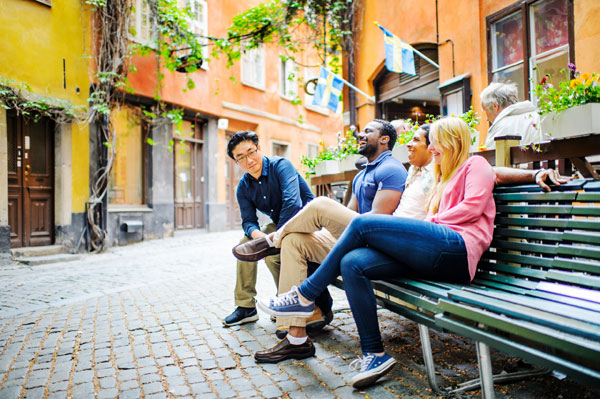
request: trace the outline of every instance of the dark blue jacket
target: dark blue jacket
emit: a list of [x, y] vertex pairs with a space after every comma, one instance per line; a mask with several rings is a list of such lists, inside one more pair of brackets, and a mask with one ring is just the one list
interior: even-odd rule
[[239, 183], [236, 194], [240, 208], [244, 233], [249, 237], [254, 230], [260, 229], [258, 223], [257, 210], [269, 216], [278, 228], [284, 224], [314, 197], [308, 185], [289, 160], [279, 157], [263, 157], [262, 175], [257, 180], [246, 172]]

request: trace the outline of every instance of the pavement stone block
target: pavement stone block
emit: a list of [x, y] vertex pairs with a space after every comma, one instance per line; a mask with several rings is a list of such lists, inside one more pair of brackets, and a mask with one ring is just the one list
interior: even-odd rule
[[232, 369], [237, 367], [237, 363], [236, 363], [235, 359], [230, 356], [226, 357], [222, 357], [216, 359], [218, 366], [222, 369]]
[[202, 394], [206, 393], [211, 392], [211, 388], [208, 383], [191, 383], [190, 386], [194, 394]]
[[158, 382], [152, 382], [150, 383], [143, 383], [142, 388], [144, 392], [150, 394], [164, 391], [164, 389], [162, 383]]
[[131, 370], [120, 370], [118, 373], [117, 378], [121, 383], [121, 381], [125, 381], [137, 378], [137, 370], [133, 369]]
[[105, 368], [96, 370], [96, 375], [99, 379], [100, 378], [111, 376], [115, 376], [117, 373], [117, 372], [114, 368], [110, 367]]
[[184, 385], [177, 385], [171, 386], [173, 385], [169, 384], [169, 393], [176, 396], [181, 396], [190, 394], [191, 392], [189, 387]]
[[68, 381], [64, 381], [60, 382], [52, 383], [48, 386], [48, 390], [49, 392], [66, 391], [68, 387]]
[[150, 399], [166, 399], [168, 398], [167, 394], [163, 392], [153, 394], [147, 395], [146, 394], [145, 398]]
[[85, 371], [79, 371], [74, 373], [72, 379], [73, 383], [77, 384], [94, 381], [93, 380], [94, 374], [92, 370], [89, 370]]
[[155, 373], [151, 374], [145, 374], [140, 376], [140, 382], [144, 384], [155, 382], [159, 382], [162, 380], [161, 379], [160, 375], [159, 375]]
[[19, 399], [21, 393], [23, 388], [20, 386], [15, 386], [5, 387], [7, 386], [0, 388], [0, 398], [7, 399]]
[[137, 380], [130, 380], [126, 381], [120, 382], [119, 386], [121, 390], [127, 390], [136, 389], [140, 386]]
[[100, 389], [97, 394], [97, 398], [100, 399], [112, 399], [119, 398], [119, 391], [115, 388], [111, 388], [113, 389]]
[[101, 388], [105, 389], [112, 388], [116, 387], [116, 379], [113, 377], [105, 377], [103, 378], [99, 378], [99, 384]]
[[168, 366], [162, 368], [162, 373], [166, 376], [178, 376], [182, 375], [182, 370], [177, 366]]
[[94, 387], [93, 383], [89, 382], [85, 382], [87, 383], [80, 384], [73, 386], [72, 391], [73, 397], [75, 398], [79, 398], [80, 396], [84, 396], [85, 394], [89, 394], [94, 392]]
[[27, 389], [24, 399], [43, 399], [45, 394], [45, 392], [44, 388], [40, 387], [40, 388]]
[[196, 399], [216, 399], [218, 396], [216, 394], [212, 393], [201, 393], [203, 394], [196, 395]]
[[141, 390], [139, 389], [126, 389], [128, 390], [123, 390], [119, 396], [119, 399], [139, 399], [141, 396]]
[[175, 386], [182, 385], [186, 384], [186, 381], [184, 377], [182, 376], [170, 376], [166, 378], [167, 383], [170, 387], [171, 385]]
[[139, 375], [154, 374], [158, 374], [158, 368], [154, 366], [149, 366], [141, 368], [140, 368], [137, 370]]
[[56, 392], [50, 393], [47, 397], [47, 399], [67, 399], [68, 397], [67, 391], [58, 391]]
[[33, 388], [44, 387], [45, 387], [46, 384], [48, 380], [47, 378], [40, 378], [34, 379], [30, 378], [25, 385], [25, 387], [29, 390]]
[[253, 386], [251, 382], [245, 378], [241, 377], [242, 378], [229, 379], [229, 383], [234, 390], [239, 391], [250, 390]]

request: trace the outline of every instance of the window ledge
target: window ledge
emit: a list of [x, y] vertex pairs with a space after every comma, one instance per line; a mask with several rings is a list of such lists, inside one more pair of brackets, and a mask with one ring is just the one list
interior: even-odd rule
[[146, 213], [153, 212], [153, 209], [145, 205], [111, 205], [109, 204], [107, 209], [109, 213]]
[[260, 85], [251, 83], [250, 82], [242, 81], [242, 85], [256, 89], [262, 91], [266, 91], [265, 87], [263, 86], [261, 87]]

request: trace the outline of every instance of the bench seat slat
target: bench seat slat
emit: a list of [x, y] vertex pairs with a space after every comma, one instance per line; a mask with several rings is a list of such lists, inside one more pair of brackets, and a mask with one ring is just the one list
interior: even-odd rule
[[525, 295], [532, 290], [526, 289], [518, 287], [508, 284], [501, 283], [496, 281], [475, 278], [472, 283], [472, 284], [485, 289], [495, 289], [516, 294]]
[[567, 229], [575, 229], [600, 231], [600, 221], [596, 220], [576, 219], [544, 218], [538, 218], [508, 217], [500, 215], [496, 217], [495, 222], [497, 225], [508, 226], [520, 226], [539, 227], [559, 229], [563, 231]]
[[574, 206], [571, 211], [572, 216], [573, 215], [582, 216], [600, 216], [600, 208], [598, 207], [576, 206]]
[[600, 289], [600, 277], [591, 276], [591, 275], [576, 273], [565, 272], [558, 270], [549, 270], [547, 276], [548, 279], [556, 281], [567, 282], [577, 285], [591, 288]]
[[573, 201], [577, 199], [577, 192], [559, 192], [554, 191], [550, 192], [511, 193], [496, 193], [494, 196], [496, 203], [511, 202], [520, 202], [541, 201], [545, 202], [562, 201]]
[[539, 282], [537, 289], [548, 292], [585, 300], [593, 302], [600, 304], [600, 293], [599, 291], [576, 287], [546, 282]]
[[600, 243], [600, 234], [589, 233], [569, 231], [565, 231], [563, 235], [563, 240], [581, 243], [597, 244]]
[[453, 314], [476, 323], [482, 323], [487, 326], [527, 339], [570, 353], [585, 357], [591, 360], [596, 360], [600, 359], [600, 342], [587, 339], [563, 332], [558, 332], [554, 329], [526, 321], [512, 319], [480, 309], [470, 307], [470, 306], [444, 300], [440, 300], [439, 307], [448, 314]]
[[[494, 230], [494, 237], [518, 238], [527, 239], [549, 241], [553, 241], [558, 242], [564, 240], [564, 233], [560, 232], [552, 231], [545, 231], [524, 229], [510, 228], [496, 227]], [[573, 238], [571, 241], [575, 241]]]
[[[565, 255], [595, 259], [600, 259], [600, 248], [597, 246], [582, 246], [561, 244], [557, 249], [557, 254], [561, 255]], [[598, 266], [600, 269], [600, 264]]]
[[596, 262], [588, 261], [577, 259], [564, 258], [556, 257], [553, 261], [551, 267], [558, 269], [565, 269], [569, 271], [582, 272], [586, 272], [596, 274], [600, 274], [600, 265]]
[[[474, 294], [481, 295], [498, 300], [502, 301], [509, 307], [513, 305], [519, 305], [530, 309], [534, 309], [563, 317], [567, 319], [583, 321], [584, 322], [595, 325], [600, 329], [600, 321], [593, 312], [587, 310], [564, 304], [560, 302], [544, 300], [537, 298], [527, 297], [496, 291], [484, 291], [469, 287], [465, 287], [462, 291], [470, 292]], [[448, 296], [457, 295], [456, 291], [452, 291]]]
[[537, 281], [533, 281], [525, 280], [520, 278], [516, 278], [499, 274], [483, 273], [479, 273], [476, 278], [483, 279], [498, 282], [515, 286], [521, 288], [530, 290], [535, 289], [537, 285]]
[[541, 244], [524, 242], [510, 241], [500, 240], [494, 239], [491, 244], [491, 247], [499, 249], [518, 251], [530, 252], [538, 254], [555, 255], [557, 252], [559, 247], [556, 245]]
[[497, 205], [496, 208], [497, 212], [501, 213], [512, 214], [529, 214], [562, 215], [568, 215], [572, 214], [573, 208], [572, 206], [558, 205], [553, 206], [549, 205]]
[[[575, 179], [563, 184], [556, 186], [552, 184], [550, 186], [552, 190], [551, 192], [564, 191], [572, 191], [581, 190], [585, 187], [596, 187], [592, 185], [590, 186], [590, 181], [583, 179]], [[498, 186], [494, 188], [495, 193], [523, 192], [542, 192], [543, 190], [536, 184], [523, 184], [525, 185], [511, 186]]]
[[542, 366], [551, 369], [555, 369], [577, 378], [581, 382], [595, 386], [600, 386], [600, 372], [542, 351], [510, 340], [459, 322], [446, 317], [439, 313], [436, 317], [436, 324], [441, 327], [456, 333], [487, 344], [510, 355], [514, 355]]
[[498, 263], [495, 264], [486, 262], [479, 262], [478, 268], [483, 270], [504, 273], [514, 275], [521, 277], [526, 277], [540, 279], [545, 279], [547, 271], [526, 267], [514, 266]]
[[588, 322], [562, 315], [558, 315], [545, 310], [542, 310], [526, 306], [520, 302], [514, 303], [491, 297], [484, 292], [470, 292], [465, 290], [461, 291], [454, 291], [449, 294], [450, 298], [456, 301], [464, 302], [494, 312], [503, 314], [520, 319], [551, 327], [577, 335], [582, 335], [591, 339], [600, 340], [600, 326], [595, 325]]
[[495, 252], [490, 251], [485, 253], [486, 259], [494, 259], [506, 262], [513, 263], [528, 265], [540, 266], [549, 268], [552, 267], [553, 258], [545, 258], [527, 255], [514, 254], [497, 251]]
[[600, 202], [600, 195], [599, 193], [587, 192], [579, 192], [577, 196], [577, 201], [580, 202]]

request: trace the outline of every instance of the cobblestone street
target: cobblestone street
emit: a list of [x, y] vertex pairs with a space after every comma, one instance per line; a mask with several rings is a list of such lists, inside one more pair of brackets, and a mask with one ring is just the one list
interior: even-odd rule
[[[379, 312], [386, 346], [399, 362], [390, 375], [364, 392], [355, 391], [348, 384], [351, 373], [347, 366], [359, 352], [356, 329], [342, 291], [333, 288], [335, 319], [315, 340], [317, 356], [306, 361], [288, 361], [274, 365], [257, 365], [252, 356], [254, 351], [270, 347], [276, 343], [275, 326], [264, 313], [257, 323], [225, 329], [220, 320], [232, 311], [235, 264], [230, 248], [241, 236], [241, 231], [208, 234], [203, 232], [178, 233], [175, 238], [147, 242], [126, 247], [114, 248], [101, 255], [86, 255], [74, 262], [36, 266], [9, 265], [0, 269], [0, 398], [217, 398], [274, 397], [294, 398], [403, 397], [432, 397], [423, 369], [417, 325], [383, 309]], [[441, 377], [447, 383], [476, 376], [476, 358], [473, 344], [448, 334], [434, 333], [432, 343]], [[548, 375], [526, 381], [496, 387], [498, 398], [595, 398], [599, 392]], [[528, 367], [516, 359], [500, 355], [494, 357], [495, 372]], [[261, 266], [259, 277], [259, 296], [272, 295], [276, 290], [266, 267]], [[479, 397], [479, 390], [459, 397]]]

